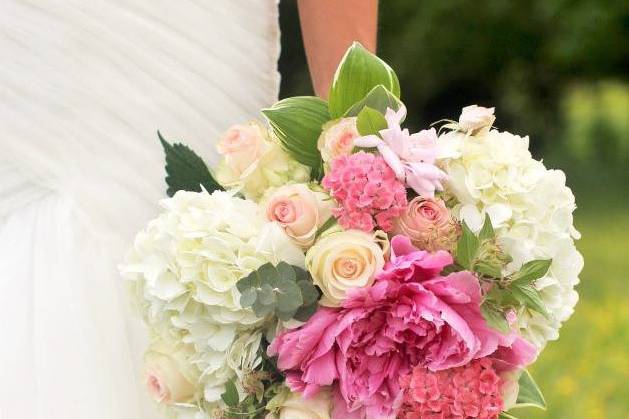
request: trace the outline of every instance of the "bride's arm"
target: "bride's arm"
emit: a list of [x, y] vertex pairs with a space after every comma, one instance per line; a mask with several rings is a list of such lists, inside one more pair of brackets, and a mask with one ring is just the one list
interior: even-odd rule
[[341, 58], [346, 50], [353, 41], [358, 41], [371, 51], [375, 51], [376, 46], [377, 32], [378, 0], [298, 0], [299, 11], [305, 48], [315, 92], [318, 96], [326, 98], [334, 72]]

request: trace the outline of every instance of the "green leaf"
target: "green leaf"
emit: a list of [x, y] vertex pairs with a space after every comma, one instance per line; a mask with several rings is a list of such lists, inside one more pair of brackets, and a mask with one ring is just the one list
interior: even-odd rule
[[478, 261], [474, 266], [474, 270], [479, 273], [486, 276], [493, 278], [497, 278], [498, 279], [502, 277], [502, 265], [494, 265], [486, 261]]
[[225, 392], [221, 396], [222, 400], [230, 407], [234, 407], [238, 406], [239, 402], [239, 397], [237, 389], [235, 384], [233, 380], [229, 380], [225, 385]]
[[158, 130], [158, 137], [165, 151], [166, 171], [167, 175], [165, 180], [168, 186], [167, 192], [168, 196], [173, 196], [177, 191], [181, 190], [199, 192], [204, 188], [210, 193], [216, 190], [224, 190], [221, 186], [214, 178], [203, 160], [197, 154], [184, 144], [177, 143], [172, 145], [166, 141]]
[[278, 273], [280, 278], [283, 280], [294, 281], [292, 282], [296, 281], [296, 273], [294, 268], [290, 265], [285, 262], [280, 262], [276, 267]]
[[490, 240], [495, 238], [495, 234], [491, 220], [488, 213], [485, 217], [484, 223], [479, 233], [478, 237], [480, 241]]
[[510, 289], [512, 295], [522, 304], [526, 307], [535, 311], [547, 317], [548, 317], [548, 313], [539, 293], [539, 291], [535, 289], [533, 285], [530, 284], [526, 285], [521, 285], [512, 283]]
[[318, 301], [320, 295], [317, 289], [314, 285], [310, 280], [299, 280], [297, 283], [300, 289], [302, 295], [303, 301], [303, 305], [306, 306], [312, 305]]
[[271, 305], [275, 304], [275, 295], [273, 287], [269, 284], [264, 284], [261, 288], [259, 292], [257, 293], [259, 302], [263, 305]]
[[303, 299], [300, 287], [293, 281], [281, 280], [278, 285], [279, 291], [277, 295], [277, 305], [278, 317], [283, 320], [289, 320], [302, 305], [303, 303]]
[[499, 417], [499, 419], [517, 419], [517, 417], [507, 412], [502, 412]]
[[527, 370], [523, 370], [518, 383], [519, 385], [519, 393], [514, 408], [529, 407], [535, 407], [544, 410], [547, 408], [546, 402], [542, 393], [539, 387], [534, 380], [531, 375]]
[[304, 306], [300, 307], [294, 315], [293, 318], [297, 320], [302, 322], [306, 322], [316, 311], [318, 307], [318, 304], [311, 304], [313, 305]]
[[337, 222], [335, 217], [331, 215], [331, 217], [327, 219], [321, 227], [319, 227], [315, 234], [315, 241], [322, 234], [329, 229], [334, 226]]
[[365, 106], [358, 115], [357, 120], [357, 129], [360, 135], [365, 136], [375, 134], [373, 135], [378, 135], [379, 131], [387, 128], [387, 122], [384, 117], [381, 113], [367, 106]]
[[322, 168], [321, 156], [317, 146], [318, 139], [322, 131], [322, 125], [330, 120], [327, 103], [319, 98], [306, 96], [283, 99], [270, 108], [262, 110], [274, 133], [279, 140], [284, 150], [299, 162], [312, 168], [313, 177], [316, 178], [320, 175]]
[[485, 320], [489, 326], [503, 333], [508, 333], [510, 329], [509, 325], [505, 317], [503, 312], [495, 305], [488, 301], [484, 301], [481, 306], [481, 312]]
[[547, 260], [535, 260], [525, 263], [518, 272], [513, 275], [512, 279], [514, 284], [523, 285], [531, 284], [538, 279], [544, 276], [548, 271], [553, 260], [549, 259]]
[[251, 307], [255, 302], [258, 297], [258, 294], [255, 288], [250, 288], [241, 292], [240, 301], [240, 305], [244, 308]]
[[457, 243], [456, 258], [457, 263], [464, 268], [471, 270], [472, 266], [471, 266], [477, 254], [479, 246], [479, 240], [469, 228], [464, 221], [462, 224], [462, 236]]
[[347, 111], [344, 116], [349, 117], [357, 116], [363, 108], [368, 107], [378, 111], [384, 115], [389, 107], [390, 108], [397, 112], [402, 105], [402, 102], [382, 85], [376, 86], [361, 100], [352, 105]]
[[252, 308], [256, 316], [260, 318], [263, 318], [267, 316], [273, 312], [276, 306], [273, 304], [269, 305], [265, 305], [261, 303], [259, 299], [257, 299], [253, 305]]
[[258, 287], [262, 286], [262, 284], [267, 283], [274, 287], [275, 287], [281, 278], [280, 274], [275, 266], [271, 263], [265, 263], [257, 269], [256, 273], [260, 279]]
[[335, 74], [329, 94], [329, 109], [331, 118], [335, 119], [343, 116], [350, 107], [365, 97], [376, 85], [382, 85], [396, 97], [400, 97], [400, 88], [398, 79], [391, 67], [375, 55], [366, 50], [360, 43], [355, 42], [346, 52]]

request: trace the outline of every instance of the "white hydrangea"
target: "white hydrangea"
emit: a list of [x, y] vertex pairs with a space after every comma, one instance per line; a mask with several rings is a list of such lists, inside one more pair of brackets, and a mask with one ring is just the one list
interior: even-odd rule
[[565, 184], [565, 175], [561, 170], [547, 170], [542, 162], [533, 159], [529, 150], [529, 137], [521, 137], [505, 132], [491, 130], [474, 136], [453, 130], [439, 137], [439, 150], [440, 164], [450, 177], [445, 188], [454, 195], [459, 203], [454, 209], [455, 215], [464, 220], [475, 231], [479, 231], [486, 213], [490, 216], [498, 237], [505, 250], [513, 257], [513, 262], [506, 268], [511, 272], [518, 270], [525, 262], [535, 259], [554, 259], [548, 275], [535, 282], [550, 313], [549, 319], [537, 314], [521, 313], [520, 324], [523, 336], [540, 348], [549, 340], [557, 339], [560, 325], [569, 318], [578, 299], [578, 295], [574, 288], [583, 265], [583, 259], [574, 246], [574, 240], [579, 238], [579, 233], [574, 229], [572, 213], [576, 207], [573, 194]]
[[[235, 197], [232, 193], [217, 191], [212, 194], [180, 191], [171, 198], [161, 201], [163, 212], [138, 234], [121, 270], [126, 279], [130, 280], [139, 307], [154, 336], [176, 336], [186, 344], [192, 344], [196, 350], [189, 361], [199, 369], [201, 389], [206, 402], [218, 402], [224, 390], [224, 384], [236, 374], [234, 366], [252, 362], [256, 357], [258, 346], [253, 341], [236, 352], [231, 349], [240, 336], [260, 336], [252, 333], [261, 328], [260, 322], [251, 309], [243, 309], [239, 303], [240, 295], [235, 285], [237, 281], [266, 262], [278, 263], [282, 261], [304, 267], [304, 256], [301, 250], [293, 244], [277, 225], [266, 222], [255, 202]], [[237, 355], [243, 359], [233, 359]]]

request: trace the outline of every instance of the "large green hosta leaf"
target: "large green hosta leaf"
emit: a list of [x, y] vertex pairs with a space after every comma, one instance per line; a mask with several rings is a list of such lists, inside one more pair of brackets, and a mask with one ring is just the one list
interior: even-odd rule
[[267, 118], [274, 133], [279, 140], [283, 148], [294, 158], [299, 162], [312, 168], [312, 176], [316, 179], [321, 172], [322, 162], [320, 153], [317, 147], [317, 142], [322, 130], [322, 125], [330, 120], [327, 103], [316, 97], [303, 96], [284, 99], [278, 102], [270, 108], [262, 110], [263, 115]]
[[396, 75], [389, 65], [375, 55], [366, 50], [361, 44], [355, 42], [347, 51], [340, 64], [335, 74], [329, 94], [329, 111], [332, 119], [341, 117], [356, 103], [364, 99], [367, 94], [378, 85], [382, 85], [396, 97], [400, 98], [400, 85]]

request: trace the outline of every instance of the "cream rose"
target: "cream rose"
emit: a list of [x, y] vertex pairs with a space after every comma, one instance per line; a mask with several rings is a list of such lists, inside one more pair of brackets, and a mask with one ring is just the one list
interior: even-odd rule
[[343, 118], [329, 122], [323, 126], [323, 130], [318, 140], [318, 148], [321, 153], [323, 161], [327, 163], [340, 156], [351, 154], [354, 144], [354, 140], [360, 136], [356, 127], [356, 118]]
[[320, 238], [306, 254], [306, 266], [313, 278], [313, 282], [322, 289], [323, 296], [319, 304], [332, 307], [340, 306], [345, 297], [347, 290], [354, 288], [370, 286], [374, 281], [376, 274], [382, 270], [389, 244], [385, 232], [379, 231], [371, 234], [356, 230], [338, 231], [328, 233]]
[[265, 206], [267, 220], [278, 223], [293, 242], [304, 249], [309, 247], [313, 244], [316, 232], [331, 216], [331, 211], [335, 203], [326, 193], [313, 191], [307, 184], [294, 184], [281, 187], [272, 192]]
[[145, 380], [150, 395], [157, 403], [169, 404], [187, 402], [192, 401], [197, 395], [198, 389], [195, 384], [198, 380], [198, 370], [186, 360], [195, 350], [182, 344], [179, 348], [174, 345], [161, 341], [152, 345], [145, 355]]
[[316, 396], [309, 399], [303, 399], [299, 393], [291, 393], [285, 401], [279, 413], [279, 419], [330, 419], [330, 396], [328, 391], [321, 390]]
[[417, 197], [410, 201], [405, 211], [394, 223], [394, 234], [404, 234], [411, 239], [412, 243], [420, 249], [429, 251], [446, 250], [452, 252], [456, 245], [460, 232], [460, 228], [443, 201], [437, 198], [433, 199], [426, 199]]
[[256, 201], [271, 187], [276, 187], [291, 183], [308, 181], [310, 177], [310, 169], [290, 157], [262, 124], [254, 121], [248, 124], [232, 126], [222, 138], [217, 146], [217, 150], [223, 156], [215, 172], [216, 177], [220, 184], [228, 188], [237, 188], [246, 198]]
[[316, 395], [308, 399], [303, 399], [300, 393], [294, 393], [282, 394], [280, 398], [276, 400], [277, 404], [272, 402], [274, 406], [274, 412], [266, 415], [265, 419], [330, 419], [331, 401], [329, 390], [320, 390]]
[[485, 133], [489, 131], [495, 120], [494, 112], [495, 108], [487, 108], [476, 105], [469, 105], [471, 106], [464, 107], [459, 118], [459, 129], [472, 135], [475, 135]]
[[234, 175], [240, 177], [248, 171], [260, 158], [265, 150], [265, 141], [266, 133], [263, 127], [257, 123], [253, 122], [246, 125], [235, 125], [229, 128], [218, 143], [217, 148], [218, 152], [224, 157], [225, 165], [232, 170]]

